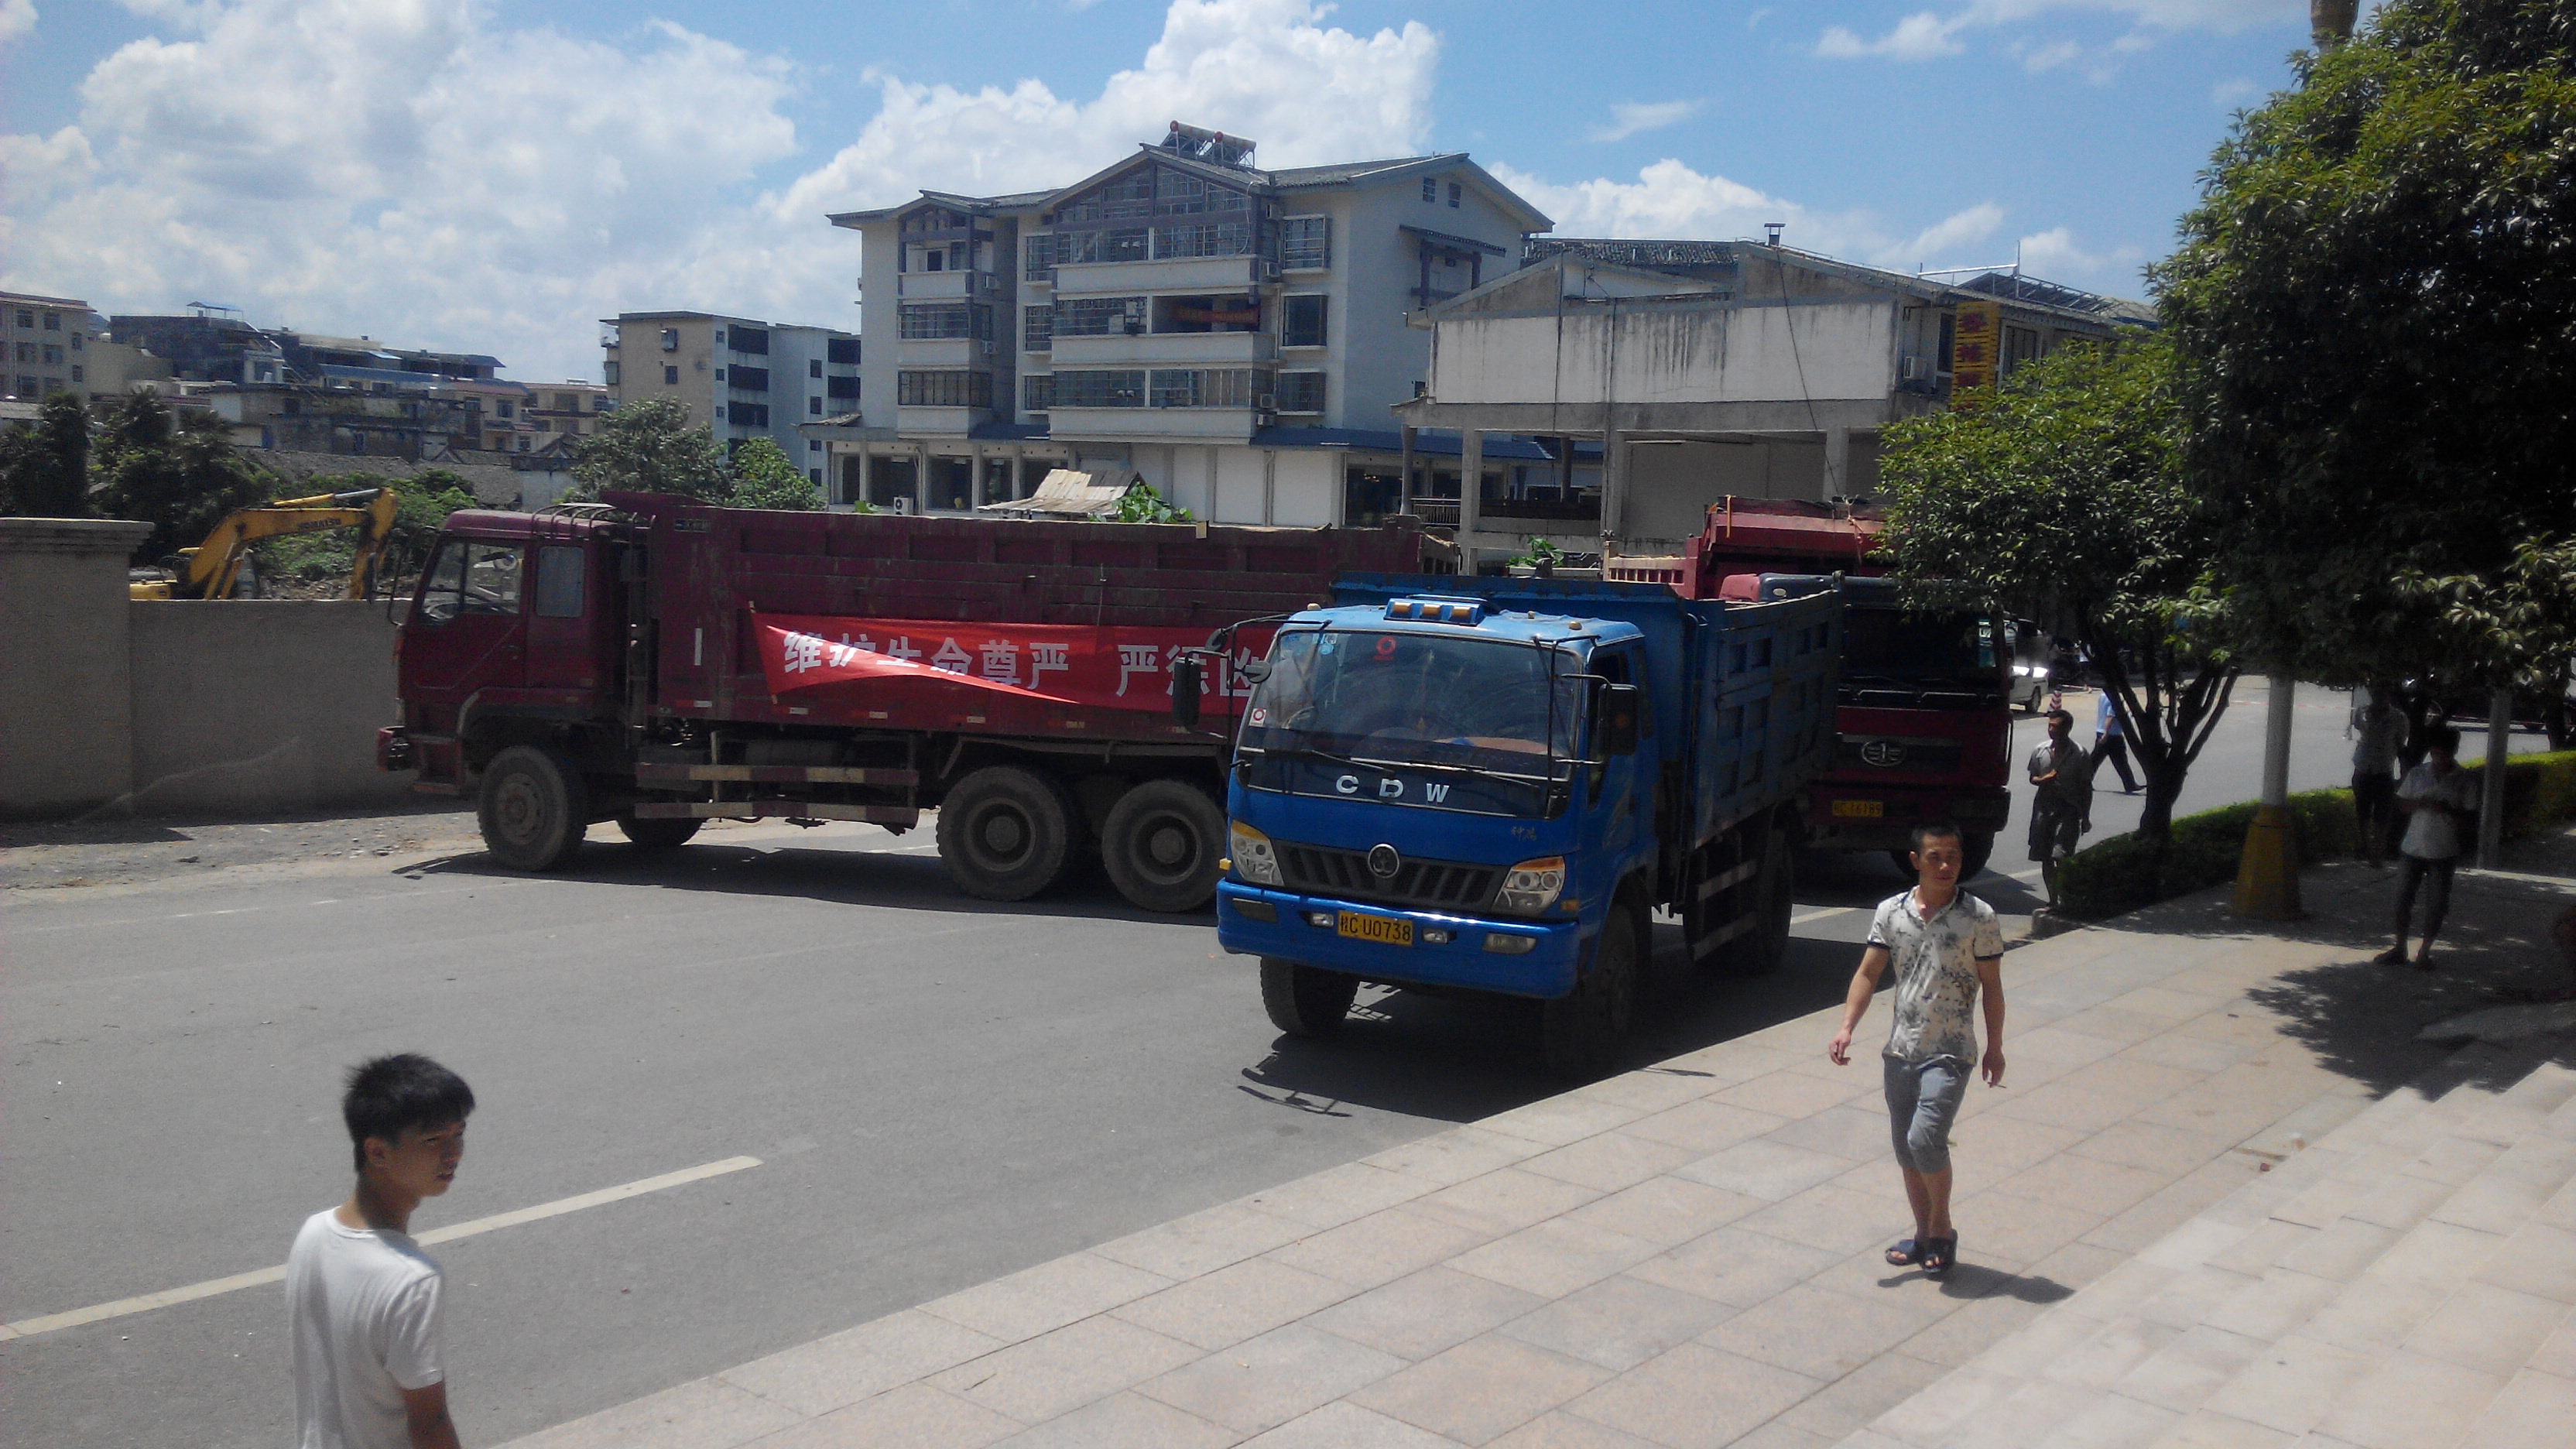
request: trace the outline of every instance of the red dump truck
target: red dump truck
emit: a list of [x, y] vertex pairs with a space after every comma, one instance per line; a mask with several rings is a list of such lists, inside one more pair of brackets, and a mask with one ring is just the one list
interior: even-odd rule
[[2008, 816], [2013, 661], [2008, 620], [1982, 609], [1902, 608], [1882, 563], [1869, 560], [1884, 531], [1884, 517], [1872, 507], [1729, 498], [1710, 505], [1703, 534], [1682, 555], [1614, 557], [1606, 560], [1605, 578], [1668, 584], [1685, 598], [1778, 599], [1826, 589], [1842, 574], [1846, 612], [1836, 710], [1837, 750], [1833, 766], [1808, 788], [1805, 813], [1808, 846], [1835, 851], [1888, 851], [1904, 871], [1911, 827], [1923, 820], [1948, 819], [1963, 830], [1967, 875], [1982, 869]]
[[417, 772], [416, 790], [477, 796], [482, 834], [493, 856], [513, 869], [554, 870], [571, 862], [591, 824], [612, 821], [635, 847], [675, 848], [712, 818], [871, 822], [900, 832], [936, 807], [940, 856], [961, 890], [984, 899], [1019, 900], [1047, 889], [1095, 854], [1122, 895], [1148, 910], [1197, 910], [1212, 898], [1225, 836], [1222, 769], [1247, 681], [1231, 667], [1267, 650], [1266, 629], [1237, 630], [1235, 659], [1215, 661], [1200, 728], [1182, 728], [1171, 714], [1171, 664], [1223, 627], [1320, 603], [1342, 572], [1454, 572], [1454, 549], [1411, 526], [1359, 530], [1115, 524], [734, 510], [658, 495], [610, 493], [603, 504], [530, 514], [464, 510], [449, 517], [397, 640], [402, 725], [379, 732], [378, 764]]

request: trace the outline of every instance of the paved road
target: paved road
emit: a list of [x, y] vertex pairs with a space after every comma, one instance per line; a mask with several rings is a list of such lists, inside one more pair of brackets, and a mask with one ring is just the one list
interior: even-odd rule
[[[452, 1378], [468, 1442], [490, 1442], [600, 1408], [1153, 1223], [1546, 1094], [1514, 1012], [1394, 996], [1324, 1047], [1280, 1040], [1261, 1017], [1248, 963], [1220, 956], [1204, 923], [1138, 916], [1095, 888], [1037, 908], [992, 909], [954, 895], [920, 834], [744, 829], [659, 860], [603, 844], [566, 877], [505, 877], [470, 855], [346, 858], [289, 869], [211, 871], [112, 887], [9, 892], [0, 996], [0, 1321], [16, 1322], [275, 1265], [300, 1217], [337, 1199], [348, 1180], [333, 1074], [367, 1052], [408, 1047], [438, 1054], [474, 1081], [482, 1100], [460, 1186], [415, 1224], [432, 1229], [748, 1154], [759, 1166], [450, 1243]], [[269, 1285], [0, 1343], [0, 1446], [159, 1443], [277, 1445], [290, 1418], [278, 1292]], [[1813, 1009], [1839, 996], [1868, 903], [1896, 886], [1884, 863], [1861, 860], [1813, 876], [1787, 965], [1767, 980], [1684, 988], [1656, 1010], [1634, 1056], [1651, 1061]], [[2259, 709], [2233, 719], [2186, 804], [2243, 796], [2259, 743]], [[2304, 784], [2340, 775], [2340, 700], [2315, 699], [2300, 718]], [[2032, 904], [2023, 882], [1990, 877], [1980, 886], [2010, 913]], [[2096, 815], [2103, 830], [2122, 828], [2115, 796]]]

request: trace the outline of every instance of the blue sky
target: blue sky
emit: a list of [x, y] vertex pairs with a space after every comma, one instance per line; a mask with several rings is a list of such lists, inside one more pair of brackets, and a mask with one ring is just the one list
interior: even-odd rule
[[0, 286], [82, 296], [110, 310], [164, 310], [198, 298], [239, 304], [254, 320], [498, 353], [521, 378], [595, 375], [595, 318], [625, 308], [684, 306], [848, 325], [856, 248], [821, 212], [893, 200], [921, 186], [1003, 190], [1070, 180], [1179, 118], [1253, 135], [1270, 165], [1444, 149], [1469, 151], [1577, 234], [1740, 236], [1786, 219], [1791, 242], [1882, 266], [1959, 265], [2025, 259], [2035, 275], [2134, 295], [2139, 265], [2161, 254], [2231, 111], [2288, 82], [2287, 56], [2307, 38], [2300, 0], [1935, 0], [1601, 5], [1307, 0], [956, 0], [943, 4], [371, 0], [0, 0]]

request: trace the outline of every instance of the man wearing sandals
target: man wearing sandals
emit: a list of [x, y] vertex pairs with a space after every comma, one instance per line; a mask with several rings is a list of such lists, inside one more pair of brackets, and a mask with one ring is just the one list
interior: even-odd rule
[[[1892, 1032], [1882, 1056], [1893, 1146], [1915, 1222], [1915, 1235], [1887, 1249], [1890, 1265], [1921, 1265], [1928, 1275], [1944, 1275], [1955, 1261], [1958, 1238], [1949, 1213], [1953, 1185], [1947, 1137], [1975, 1061], [1989, 1087], [2000, 1087], [2006, 1064], [2000, 1045], [2005, 1008], [2000, 976], [2002, 945], [1998, 916], [1986, 902], [1957, 888], [1965, 851], [1955, 825], [1928, 822], [1913, 829], [1911, 860], [1919, 875], [1916, 886], [1883, 902], [1877, 910], [1862, 960], [1850, 985], [1842, 1025], [1827, 1047], [1830, 1060], [1847, 1066], [1853, 1034], [1891, 963], [1896, 971]], [[1974, 1031], [1973, 1009], [1982, 1002], [1986, 1042], [1981, 1056]]]

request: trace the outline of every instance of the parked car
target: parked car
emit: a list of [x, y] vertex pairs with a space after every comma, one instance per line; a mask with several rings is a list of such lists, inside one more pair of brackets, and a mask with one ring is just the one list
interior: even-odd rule
[[2024, 713], [2037, 713], [2053, 687], [2052, 644], [2049, 633], [2030, 620], [2009, 619], [2005, 625], [2012, 659], [2009, 702]]

